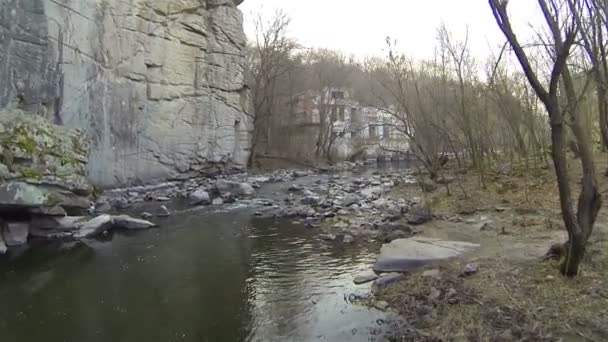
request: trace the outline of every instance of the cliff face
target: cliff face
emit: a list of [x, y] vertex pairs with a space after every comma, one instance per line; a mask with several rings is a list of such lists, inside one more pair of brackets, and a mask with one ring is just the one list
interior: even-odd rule
[[242, 26], [242, 15], [236, 7], [239, 0], [3, 0], [0, 6], [0, 109], [18, 109], [38, 113], [56, 124], [85, 130], [91, 149], [88, 171], [90, 180], [101, 186], [115, 186], [153, 181], [182, 174], [202, 172], [230, 160], [243, 164], [248, 156], [251, 121], [248, 113], [249, 93], [244, 84], [244, 54], [245, 38]]

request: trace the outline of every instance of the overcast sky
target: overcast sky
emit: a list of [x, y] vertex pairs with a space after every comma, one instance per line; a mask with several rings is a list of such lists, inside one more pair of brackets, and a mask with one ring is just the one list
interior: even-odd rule
[[[278, 8], [284, 11], [292, 18], [291, 35], [307, 47], [322, 47], [335, 49], [362, 57], [373, 55], [382, 55], [385, 50], [385, 37], [390, 36], [398, 40], [399, 50], [411, 56], [420, 58], [431, 57], [436, 43], [436, 29], [443, 20], [457, 37], [464, 37], [465, 30], [468, 25], [472, 52], [480, 58], [487, 56], [489, 47], [498, 49], [504, 41], [504, 37], [497, 27], [487, 0], [303, 0], [245, 0], [240, 7], [245, 17], [245, 30], [250, 37], [253, 32], [253, 20], [258, 12], [269, 18]], [[521, 37], [529, 37], [530, 25], [539, 23], [537, 4], [534, 0], [511, 0], [510, 11], [514, 24]]]

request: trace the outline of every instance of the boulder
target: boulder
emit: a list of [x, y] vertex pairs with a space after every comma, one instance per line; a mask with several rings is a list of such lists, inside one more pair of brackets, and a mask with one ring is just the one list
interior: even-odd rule
[[472, 243], [442, 240], [429, 238], [415, 237], [416, 238], [401, 239], [395, 240], [383, 246], [374, 266], [374, 271], [379, 272], [403, 272], [420, 267], [424, 266], [431, 263], [456, 257], [466, 252], [476, 249], [480, 246]]
[[153, 223], [145, 220], [133, 218], [127, 215], [121, 215], [112, 217], [113, 221], [113, 227], [118, 228], [130, 230], [140, 230], [147, 229], [157, 226]]
[[89, 220], [85, 217], [81, 216], [66, 216], [62, 217], [40, 216], [34, 216], [31, 221], [31, 229], [49, 230], [66, 231], [71, 231], [78, 230]]
[[192, 205], [209, 204], [211, 204], [210, 194], [204, 189], [202, 188], [197, 190], [190, 194], [189, 198]]
[[253, 186], [251, 184], [245, 183], [240, 183], [238, 187], [237, 197], [238, 196], [251, 196], [255, 194], [255, 190]]
[[223, 196], [228, 193], [232, 195], [237, 197], [250, 196], [254, 194], [255, 190], [250, 184], [244, 183], [240, 183], [231, 181], [223, 180], [217, 180], [215, 184], [216, 189], [219, 194]]
[[33, 215], [55, 216], [67, 216], [67, 212], [60, 206], [53, 206], [51, 207], [36, 207], [29, 210], [29, 213]]
[[68, 216], [64, 217], [56, 217], [34, 216], [31, 221], [29, 235], [34, 238], [51, 239], [65, 238], [72, 236], [74, 232], [79, 230], [88, 220], [88, 218], [79, 216], [72, 217]]
[[420, 205], [411, 209], [407, 216], [407, 222], [413, 225], [420, 225], [428, 222], [432, 220], [432, 213], [430, 208], [425, 206], [420, 206]]
[[411, 236], [412, 234], [411, 230], [407, 232], [400, 230], [397, 230], [386, 233], [383, 237], [383, 239], [385, 243], [389, 243], [395, 240], [406, 238]]
[[83, 212], [89, 209], [90, 205], [90, 201], [86, 197], [80, 196], [60, 186], [48, 184], [32, 184], [26, 181], [10, 181], [0, 184], [0, 210], [8, 211], [11, 210], [45, 208], [52, 208], [58, 206], [64, 209], [68, 212]]
[[93, 237], [102, 234], [111, 229], [114, 223], [113, 221], [113, 217], [106, 214], [104, 214], [92, 219], [84, 224], [79, 231], [74, 234], [74, 237], [78, 238], [82, 238]]
[[342, 204], [344, 207], [348, 207], [354, 204], [356, 204], [360, 202], [360, 198], [356, 195], [352, 194], [347, 194], [344, 198], [342, 202]]
[[30, 226], [28, 222], [11, 222], [6, 224], [2, 230], [2, 234], [4, 241], [7, 246], [17, 246], [22, 245], [27, 243], [29, 232]]

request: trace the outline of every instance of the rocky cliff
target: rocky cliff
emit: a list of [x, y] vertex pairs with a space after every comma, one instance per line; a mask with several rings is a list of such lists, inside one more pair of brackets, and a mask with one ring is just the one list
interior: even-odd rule
[[229, 161], [242, 163], [247, 159], [251, 121], [247, 111], [249, 94], [244, 82], [244, 53], [245, 39], [242, 26], [242, 15], [236, 7], [240, 0], [3, 0], [0, 6], [0, 109], [18, 109], [36, 113], [59, 125], [84, 130], [91, 146], [87, 177], [98, 185], [106, 187], [144, 183], [185, 174], [207, 172]]

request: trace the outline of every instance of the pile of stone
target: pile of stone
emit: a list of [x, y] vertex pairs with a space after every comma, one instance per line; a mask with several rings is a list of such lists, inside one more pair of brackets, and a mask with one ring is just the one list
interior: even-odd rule
[[277, 203], [272, 207], [258, 213], [261, 216], [290, 218], [313, 227], [325, 226], [326, 220], [332, 220], [331, 233], [321, 236], [325, 240], [331, 241], [338, 240], [348, 242], [359, 236], [379, 239], [383, 241], [391, 241], [395, 239], [411, 236], [415, 231], [409, 225], [418, 225], [428, 222], [433, 218], [429, 209], [422, 205], [415, 199], [393, 198], [390, 194], [394, 187], [400, 184], [413, 182], [412, 176], [404, 173], [394, 174], [378, 174], [367, 177], [356, 178], [337, 175], [317, 180], [313, 185], [307, 186], [296, 184], [290, 186], [286, 195], [281, 203]]
[[192, 205], [218, 205], [235, 202], [240, 199], [251, 198], [255, 193], [255, 189], [266, 183], [277, 183], [290, 181], [314, 174], [311, 170], [276, 170], [269, 173], [258, 175], [252, 175], [245, 173], [226, 175], [217, 175], [213, 177], [201, 177], [178, 181], [173, 181], [151, 186], [132, 187], [107, 191], [95, 204], [95, 212], [104, 213], [126, 209], [138, 203], [149, 202], [166, 202], [176, 200], [186, 200]]
[[0, 254], [6, 253], [8, 247], [26, 245], [29, 239], [40, 238], [46, 239], [91, 237], [113, 228], [139, 229], [155, 226], [152, 223], [123, 216], [105, 216], [90, 218], [91, 203], [90, 199], [93, 193], [93, 188], [86, 179], [88, 148], [84, 134], [80, 131], [53, 125], [40, 116], [19, 111], [0, 112]]

